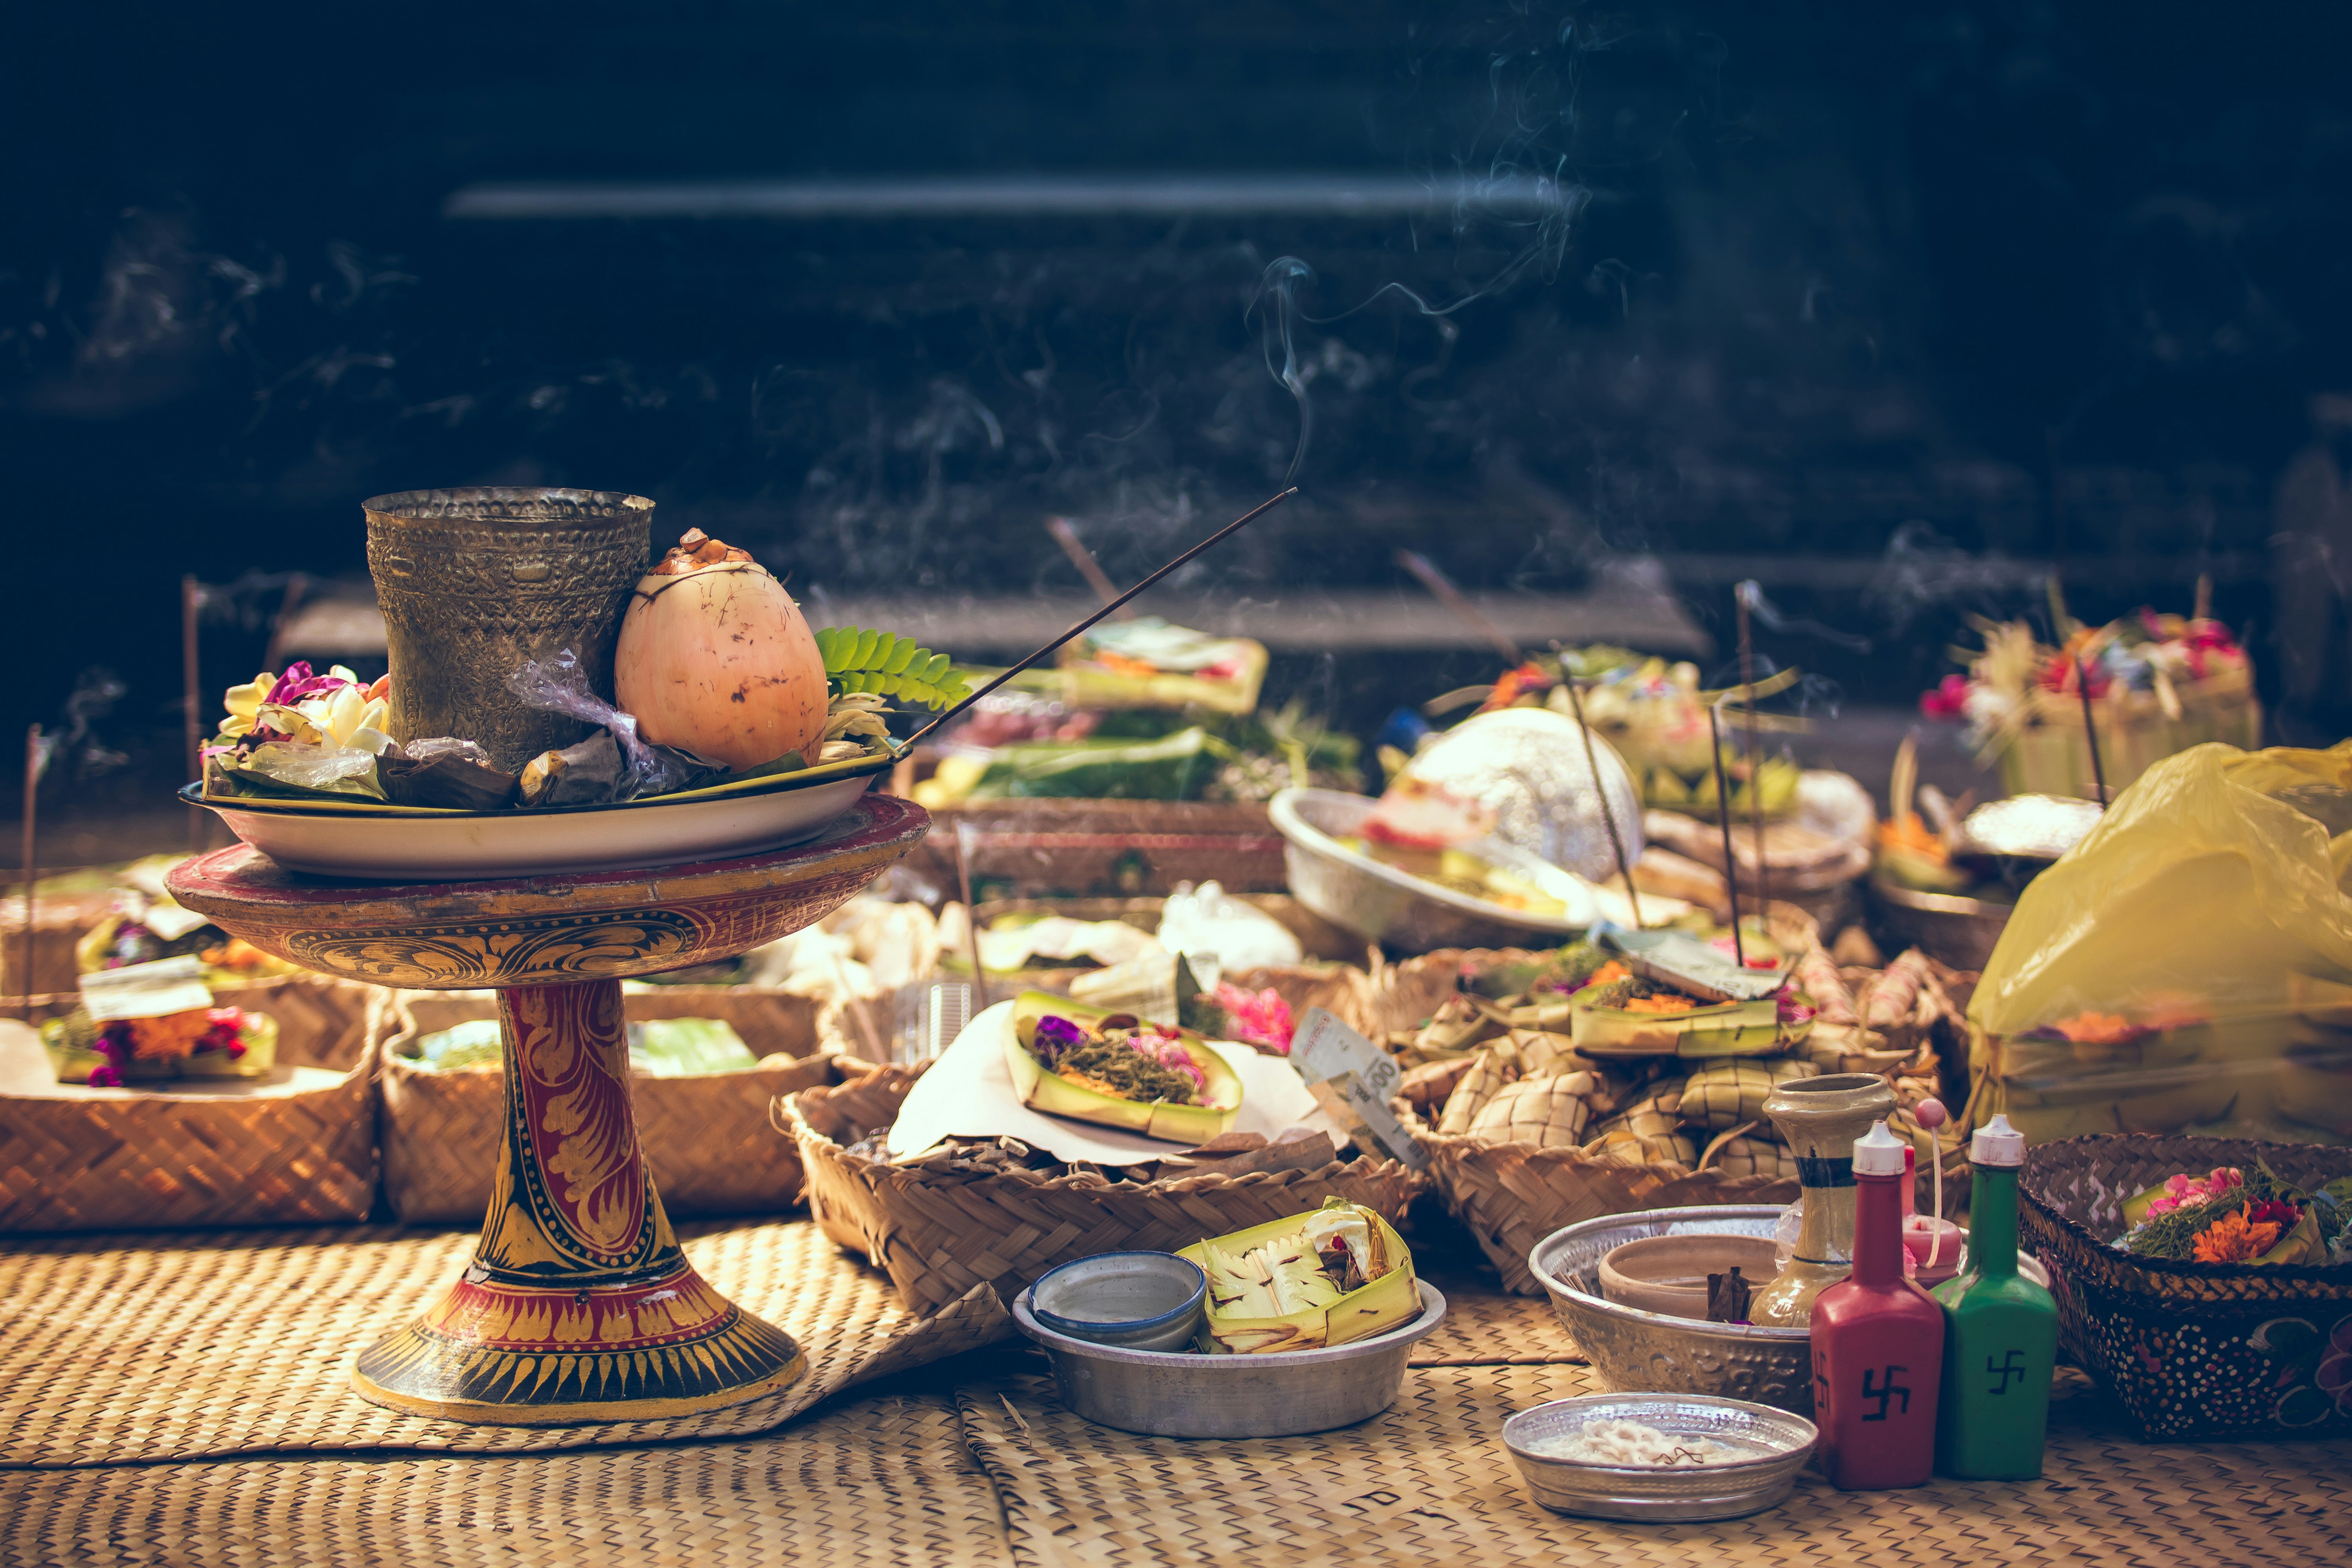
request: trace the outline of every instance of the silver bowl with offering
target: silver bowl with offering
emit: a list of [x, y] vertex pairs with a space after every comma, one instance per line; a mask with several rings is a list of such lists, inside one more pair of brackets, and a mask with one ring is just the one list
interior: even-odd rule
[[1819, 1437], [1812, 1422], [1782, 1410], [1734, 1399], [1681, 1394], [1634, 1393], [1590, 1395], [1554, 1401], [1517, 1413], [1504, 1423], [1503, 1439], [1537, 1503], [1554, 1511], [1600, 1519], [1666, 1523], [1737, 1519], [1777, 1506], [1790, 1495]]
[[1812, 1406], [1809, 1331], [1715, 1322], [1645, 1310], [1606, 1300], [1599, 1279], [1601, 1260], [1622, 1244], [1666, 1234], [1770, 1237], [1782, 1211], [1777, 1205], [1682, 1207], [1607, 1215], [1565, 1227], [1544, 1238], [1529, 1251], [1529, 1268], [1550, 1299], [1556, 1316], [1601, 1381], [1612, 1388], [1738, 1399], [1810, 1417]]
[[1023, 1290], [1013, 1304], [1017, 1329], [1046, 1351], [1063, 1403], [1084, 1418], [1118, 1429], [1151, 1436], [1218, 1438], [1271, 1437], [1322, 1431], [1360, 1423], [1385, 1410], [1399, 1395], [1412, 1346], [1436, 1329], [1446, 1312], [1445, 1298], [1426, 1281], [1416, 1281], [1423, 1310], [1416, 1318], [1385, 1333], [1328, 1348], [1251, 1354], [1207, 1354], [1122, 1349], [1057, 1332], [1038, 1321], [1034, 1289]]
[[1612, 841], [1612, 821], [1629, 859], [1638, 858], [1644, 845], [1642, 797], [1631, 772], [1608, 741], [1586, 734], [1573, 719], [1540, 708], [1508, 708], [1475, 715], [1434, 741], [1407, 763], [1404, 774], [1478, 804], [1495, 815], [1495, 837], [1543, 861], [1598, 883], [1616, 875], [1618, 847]]
[[1309, 910], [1372, 942], [1412, 952], [1438, 949], [1558, 945], [1591, 926], [1598, 911], [1591, 884], [1494, 836], [1473, 839], [1458, 849], [1558, 905], [1559, 914], [1517, 908], [1422, 878], [1349, 846], [1379, 803], [1370, 797], [1326, 789], [1294, 787], [1278, 792], [1268, 805], [1272, 823], [1285, 839], [1286, 876], [1292, 893]]
[[630, 869], [727, 858], [807, 843], [833, 828], [847, 831], [845, 814], [894, 760], [887, 753], [780, 774], [724, 781], [705, 787], [615, 804], [478, 811], [403, 805], [369, 800], [222, 798], [188, 784], [180, 796], [218, 814], [238, 837], [291, 870], [322, 877], [404, 882], [494, 879], [559, 872]]

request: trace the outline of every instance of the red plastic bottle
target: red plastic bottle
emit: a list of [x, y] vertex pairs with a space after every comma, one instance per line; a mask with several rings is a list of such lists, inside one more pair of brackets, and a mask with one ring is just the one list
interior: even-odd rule
[[1857, 1186], [1854, 1251], [1851, 1277], [1823, 1290], [1813, 1305], [1811, 1326], [1816, 1423], [1821, 1431], [1820, 1453], [1826, 1478], [1840, 1489], [1880, 1489], [1922, 1485], [1929, 1479], [1933, 1465], [1944, 1334], [1943, 1311], [1924, 1289], [1905, 1277], [1900, 1186], [1904, 1181], [1906, 1146], [1880, 1123], [1853, 1145], [1853, 1173]]

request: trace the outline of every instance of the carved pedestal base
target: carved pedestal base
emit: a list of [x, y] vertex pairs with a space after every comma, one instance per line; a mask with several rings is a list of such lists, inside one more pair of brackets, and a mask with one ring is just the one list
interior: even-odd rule
[[790, 1336], [734, 1306], [702, 1280], [684, 1258], [646, 1168], [631, 1110], [625, 1034], [618, 981], [602, 981], [502, 990], [507, 1129], [496, 1185], [475, 1260], [418, 1320], [360, 1353], [352, 1387], [369, 1401], [406, 1412], [483, 1424], [533, 1425], [671, 1417], [729, 1406], [788, 1388], [806, 1372], [806, 1360]]

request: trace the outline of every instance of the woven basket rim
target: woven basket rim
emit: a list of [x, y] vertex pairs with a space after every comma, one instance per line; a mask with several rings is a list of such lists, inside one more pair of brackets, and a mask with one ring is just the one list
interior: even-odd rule
[[[814, 1141], [822, 1152], [845, 1161], [856, 1160], [865, 1171], [885, 1173], [913, 1181], [950, 1181], [959, 1186], [984, 1181], [1011, 1181], [1028, 1190], [1099, 1189], [1118, 1184], [1093, 1172], [1072, 1171], [1024, 1179], [1003, 1171], [956, 1172], [950, 1176], [912, 1166], [856, 1155], [812, 1125], [801, 1111], [798, 1090], [779, 1099], [796, 1137]], [[1191, 1195], [1248, 1184], [1287, 1184], [1305, 1179], [1328, 1179], [1335, 1174], [1379, 1177], [1392, 1173], [1418, 1183], [1419, 1174], [1394, 1159], [1360, 1154], [1351, 1160], [1336, 1159], [1320, 1167], [1294, 1167], [1284, 1170], [1250, 1172], [1236, 1175], [1210, 1171], [1184, 1176], [1163, 1176], [1147, 1184], [1127, 1184], [1139, 1191], [1146, 1187]]]
[[[2077, 1146], [2189, 1141], [2172, 1134], [2122, 1134], [2096, 1133], [2042, 1144], [2029, 1151], [2020, 1181], [2020, 1193], [2042, 1218], [2076, 1246], [2111, 1256], [2115, 1262], [2152, 1275], [2187, 1279], [2306, 1281], [2324, 1284], [2352, 1283], [2352, 1264], [2227, 1264], [2152, 1258], [2116, 1247], [2046, 1202], [2034, 1184], [2036, 1156]], [[2229, 1142], [2293, 1152], [2327, 1147], [2324, 1145], [2287, 1144], [2250, 1139], [2242, 1140], [2196, 1140], [2200, 1142]]]

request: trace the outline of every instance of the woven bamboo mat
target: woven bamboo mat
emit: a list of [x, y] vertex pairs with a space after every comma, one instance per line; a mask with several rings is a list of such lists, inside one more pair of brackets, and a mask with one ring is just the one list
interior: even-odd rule
[[815, 1415], [778, 1436], [750, 1441], [511, 1456], [412, 1456], [373, 1461], [320, 1458], [0, 1473], [0, 1566], [168, 1565], [172, 1568], [315, 1568], [348, 1564], [505, 1568], [539, 1563], [590, 1568], [623, 1563], [743, 1568], [755, 1564], [992, 1564], [1011, 1562], [994, 1489], [968, 1455], [949, 1400], [938, 1395], [865, 1398]]
[[1497, 1435], [1507, 1414], [1546, 1400], [1600, 1390], [1586, 1368], [1552, 1365], [1426, 1368], [1408, 1373], [1403, 1397], [1381, 1417], [1340, 1432], [1259, 1442], [1188, 1442], [1132, 1436], [1089, 1426], [1061, 1409], [1048, 1377], [1012, 1372], [956, 1389], [967, 1441], [1003, 1498], [1014, 1560], [1027, 1568], [1271, 1559], [1288, 1564], [1502, 1563], [1726, 1568], [1730, 1564], [2058, 1563], [2335, 1565], [2352, 1560], [2352, 1443], [2138, 1446], [2108, 1422], [2083, 1420], [2061, 1404], [2042, 1480], [2022, 1485], [1944, 1481], [1895, 1493], [1838, 1493], [1809, 1473], [1784, 1507], [1745, 1520], [1708, 1525], [1621, 1525], [1553, 1515], [1528, 1500]]
[[1007, 1333], [1010, 1321], [986, 1288], [925, 1321], [906, 1311], [883, 1274], [845, 1258], [807, 1221], [680, 1226], [688, 1256], [719, 1290], [796, 1336], [811, 1361], [810, 1375], [787, 1392], [730, 1409], [667, 1421], [541, 1428], [474, 1426], [399, 1415], [362, 1402], [347, 1386], [356, 1351], [421, 1310], [431, 1291], [458, 1273], [476, 1244], [472, 1232], [349, 1228], [74, 1237], [15, 1242], [0, 1254], [0, 1468], [95, 1465], [278, 1453], [379, 1449], [514, 1452], [737, 1436], [769, 1430], [847, 1384], [954, 1353]]
[[1431, 1281], [1447, 1296], [1447, 1314], [1437, 1329], [1412, 1349], [1411, 1366], [1581, 1363], [1585, 1359], [1552, 1310], [1548, 1299], [1532, 1299], [1503, 1293], [1492, 1281], [1469, 1279], [1450, 1271], [1437, 1274]]

